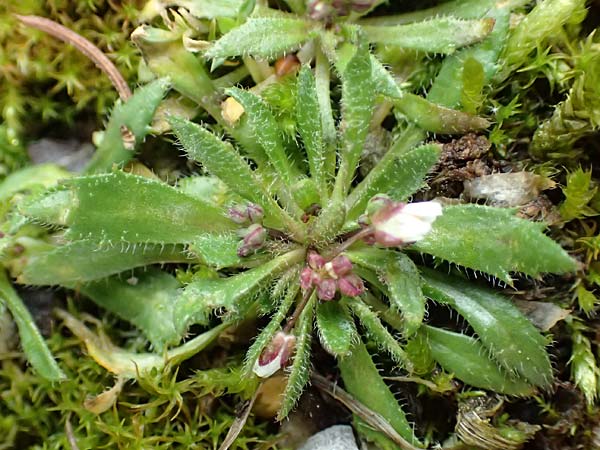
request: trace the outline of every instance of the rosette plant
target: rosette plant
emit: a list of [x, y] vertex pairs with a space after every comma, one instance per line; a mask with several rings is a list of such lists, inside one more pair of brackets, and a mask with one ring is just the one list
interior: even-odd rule
[[[196, 57], [181, 54], [182, 67], [162, 63], [147, 54], [148, 66], [158, 75], [171, 75], [170, 80], [158, 79], [140, 89], [124, 104], [117, 105], [86, 174], [76, 176], [33, 166], [28, 174], [17, 173], [3, 183], [2, 200], [13, 197], [9, 219], [3, 226], [3, 263], [19, 284], [38, 286], [52, 285], [74, 290], [138, 328], [146, 336], [151, 351], [140, 353], [118, 347], [63, 310], [58, 313], [98, 363], [123, 378], [139, 379], [194, 356], [236, 323], [261, 322], [238, 370], [242, 393], [252, 395], [261, 381], [282, 370], [287, 376], [278, 418], [285, 419], [296, 404], [311, 376], [311, 352], [318, 344], [336, 359], [343, 385], [354, 400], [386, 422], [387, 436], [406, 449], [421, 445], [410, 423], [373, 360], [374, 353], [395, 374], [428, 376], [441, 369], [466, 385], [512, 396], [526, 396], [552, 385], [552, 367], [545, 347], [549, 342], [507, 297], [468, 278], [479, 274], [511, 284], [515, 274], [533, 277], [576, 270], [576, 264], [560, 246], [543, 233], [544, 224], [519, 218], [514, 210], [444, 201], [411, 201], [412, 195], [426, 188], [426, 176], [439, 160], [441, 145], [426, 141], [425, 130], [454, 133], [487, 126], [487, 121], [472, 114], [443, 107], [401, 90], [393, 77], [369, 51], [375, 31], [352, 25], [342, 28], [327, 58], [309, 45], [309, 58], [285, 82], [294, 100], [286, 112], [293, 122], [294, 140], [274, 107], [250, 89], [230, 88], [224, 92], [238, 104], [237, 114], [224, 119], [214, 97], [225, 76], [213, 84]], [[198, 173], [169, 184], [136, 164], [121, 168], [147, 133], [150, 120], [169, 86], [203, 106], [213, 118], [202, 125], [174, 113], [161, 115], [191, 162], [196, 162]], [[463, 82], [448, 91], [438, 87], [473, 69], [482, 83], [495, 75], [502, 33], [468, 49], [461, 59], [447, 58], [429, 96], [447, 107], [471, 105]], [[0, 281], [0, 290], [19, 324], [23, 346], [33, 366], [50, 379], [63, 377], [6, 277]], [[373, 122], [385, 117], [390, 109], [379, 110], [381, 97], [391, 101], [409, 120], [399, 116], [393, 139], [369, 171], [359, 171]], [[467, 334], [431, 325], [425, 321], [428, 304], [441, 304], [457, 312], [469, 324]], [[338, 19], [365, 11], [359, 2], [350, 2], [347, 16], [334, 9], [325, 17], [310, 18], [322, 45]], [[339, 120], [332, 111], [329, 86], [331, 66], [341, 81]], [[216, 60], [238, 55], [218, 49], [227, 48], [227, 33], [204, 56]], [[509, 9], [504, 3], [493, 10], [506, 34]], [[297, 48], [314, 38], [311, 33], [264, 56]], [[156, 43], [158, 34], [147, 30], [134, 36], [142, 44]], [[357, 420], [360, 432], [381, 443], [384, 438]], [[51, 182], [66, 178], [49, 190], [38, 188], [43, 174]], [[203, 76], [179, 76], [190, 68]], [[206, 90], [195, 91], [199, 79]], [[33, 192], [13, 196], [28, 187]], [[29, 185], [35, 173], [37, 186]]]
[[[18, 282], [30, 285], [56, 285], [75, 289], [143, 330], [155, 352], [133, 355], [99, 338], [69, 314], [61, 313], [68, 326], [84, 340], [92, 357], [119, 376], [136, 377], [169, 361], [172, 365], [196, 353], [232, 324], [258, 315], [270, 318], [249, 346], [242, 372], [244, 377], [267, 377], [282, 368], [289, 375], [278, 418], [284, 419], [293, 408], [311, 376], [311, 342], [316, 340], [337, 360], [346, 390], [363, 404], [382, 415], [405, 441], [419, 444], [412, 427], [373, 363], [368, 349], [386, 352], [400, 371], [410, 374], [422, 369], [423, 354], [468, 385], [522, 397], [552, 385], [552, 370], [544, 338], [507, 298], [463, 278], [423, 266], [421, 254], [511, 283], [511, 272], [537, 277], [544, 272], [563, 273], [575, 269], [574, 261], [542, 231], [544, 225], [515, 217], [515, 211], [470, 204], [444, 205], [439, 202], [407, 202], [411, 195], [425, 185], [425, 177], [437, 161], [441, 148], [435, 143], [418, 144], [421, 132], [409, 126], [365, 177], [356, 176], [373, 109], [371, 57], [366, 46], [359, 45], [341, 72], [342, 106], [335, 153], [331, 153], [325, 143], [314, 76], [309, 66], [303, 66], [297, 76], [296, 120], [300, 138], [294, 146], [285, 146], [280, 127], [264, 100], [247, 90], [232, 88], [226, 92], [243, 106], [250, 145], [241, 150], [209, 129], [174, 115], [167, 119], [188, 157], [201, 164], [203, 174], [182, 179], [176, 187], [157, 179], [117, 170], [110, 173], [74, 177], [17, 203], [8, 246], [18, 244], [22, 251], [10, 264]], [[424, 319], [428, 299], [451, 307], [467, 320], [475, 335], [468, 335], [426, 325]], [[47, 224], [57, 231], [44, 241], [18, 235], [25, 223]], [[198, 269], [183, 283], [169, 271], [151, 267], [157, 263], [196, 264]], [[207, 330], [175, 348], [194, 324]], [[49, 375], [61, 376], [57, 365], [46, 360]]]

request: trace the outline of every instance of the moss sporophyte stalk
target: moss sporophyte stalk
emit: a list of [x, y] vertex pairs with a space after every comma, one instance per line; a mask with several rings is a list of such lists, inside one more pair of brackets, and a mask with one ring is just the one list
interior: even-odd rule
[[[56, 361], [12, 284], [59, 287], [93, 301], [99, 308], [132, 325], [138, 334], [134, 343], [120, 347], [78, 315], [75, 301], [55, 315], [85, 346], [90, 357], [121, 380], [134, 380], [144, 388], [153, 377], [175, 381], [172, 396], [182, 402], [179, 387], [204, 382], [210, 395], [235, 394], [248, 401], [222, 445], [230, 446], [264, 385], [283, 374], [277, 417], [281, 422], [294, 410], [309, 381], [327, 387], [325, 376], [339, 377], [340, 399], [354, 414], [356, 431], [384, 448], [418, 448], [429, 438], [412, 424], [396, 397], [397, 389], [383, 378], [391, 373], [438, 394], [460, 385], [511, 397], [532, 396], [553, 386], [553, 371], [547, 349], [548, 340], [506, 294], [474, 279], [478, 274], [511, 287], [516, 279], [574, 272], [580, 266], [545, 232], [545, 223], [521, 218], [515, 209], [465, 203], [463, 199], [434, 198], [427, 190], [427, 177], [437, 166], [442, 149], [435, 137], [485, 130], [491, 123], [481, 116], [491, 94], [484, 86], [497, 86], [519, 68], [516, 53], [524, 50], [512, 44], [508, 18], [524, 1], [453, 1], [406, 16], [369, 16], [384, 1], [287, 1], [285, 10], [268, 7], [267, 2], [235, 1], [221, 2], [174, 2], [170, 10], [160, 1], [149, 2], [141, 17], [152, 25], [141, 25], [131, 36], [143, 55], [142, 84], [130, 98], [117, 102], [90, 163], [78, 174], [50, 165], [30, 167], [6, 177], [0, 188], [3, 218], [1, 297], [15, 319], [24, 352], [37, 374], [55, 382], [66, 378], [60, 361]], [[254, 332], [244, 353], [232, 348], [223, 367], [199, 370], [189, 379], [175, 368], [187, 359], [198, 358], [241, 328]], [[145, 148], [159, 145], [183, 154], [175, 170], [154, 173], [134, 158]], [[457, 326], [426, 320], [426, 311], [437, 306], [462, 317]], [[434, 80], [417, 86], [416, 76], [430, 65], [436, 65]], [[571, 321], [581, 352], [589, 359], [583, 328]], [[333, 367], [315, 365], [315, 349], [321, 362], [325, 351]], [[168, 136], [165, 142], [144, 139], [151, 134]], [[524, 19], [536, 17], [545, 0]], [[532, 52], [536, 45], [525, 38], [523, 45]], [[476, 86], [463, 77], [473, 73]]]

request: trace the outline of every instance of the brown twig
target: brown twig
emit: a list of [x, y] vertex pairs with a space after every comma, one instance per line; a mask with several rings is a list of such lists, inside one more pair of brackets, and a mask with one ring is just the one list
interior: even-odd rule
[[67, 441], [71, 449], [72, 450], [79, 450], [79, 447], [75, 436], [73, 430], [70, 420], [70, 415], [66, 417], [65, 426], [65, 434], [67, 438]]
[[97, 65], [108, 77], [123, 101], [127, 100], [132, 94], [125, 80], [119, 71], [109, 58], [97, 47], [92, 43], [80, 35], [58, 23], [42, 17], [31, 15], [19, 15], [15, 14], [15, 17], [24, 24], [31, 27], [45, 32], [67, 43], [72, 45]]
[[258, 395], [260, 386], [259, 386], [250, 400], [246, 402], [238, 413], [225, 438], [223, 442], [219, 448], [219, 450], [228, 450], [235, 441], [242, 430], [247, 420], [255, 402]]
[[309, 289], [303, 293], [302, 301], [297, 305], [295, 310], [293, 314], [287, 321], [285, 325], [283, 331], [288, 334], [293, 328], [296, 322], [300, 316], [307, 304], [314, 291], [314, 287]]
[[398, 433], [389, 423], [384, 417], [368, 408], [345, 391], [324, 377], [314, 372], [310, 375], [312, 384], [344, 405], [353, 413], [360, 417], [363, 421], [376, 430], [383, 433], [400, 447], [404, 450], [420, 450], [411, 444]]

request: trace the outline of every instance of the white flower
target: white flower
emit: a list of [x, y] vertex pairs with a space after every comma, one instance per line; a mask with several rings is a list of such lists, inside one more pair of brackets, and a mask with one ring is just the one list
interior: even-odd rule
[[406, 204], [389, 200], [384, 202], [382, 206], [372, 214], [371, 221], [374, 231], [374, 239], [377, 244], [386, 247], [390, 247], [409, 244], [423, 239], [431, 230], [434, 222], [442, 213], [442, 207], [440, 203], [433, 201]]
[[271, 341], [263, 351], [254, 364], [253, 371], [256, 375], [262, 378], [268, 378], [286, 365], [294, 349], [296, 340], [295, 336], [287, 334], [282, 331], [278, 331]]

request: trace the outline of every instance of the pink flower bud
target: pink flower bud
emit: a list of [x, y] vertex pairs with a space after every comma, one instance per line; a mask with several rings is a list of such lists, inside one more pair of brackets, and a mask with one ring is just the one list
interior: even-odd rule
[[264, 213], [263, 208], [259, 205], [252, 203], [248, 203], [246, 206], [238, 205], [229, 209], [228, 214], [229, 218], [236, 223], [240, 224], [257, 223], [262, 221]]
[[442, 206], [437, 202], [432, 201], [428, 202], [423, 202], [406, 204], [399, 202], [391, 202], [386, 204], [372, 214], [371, 219], [374, 230], [374, 237], [377, 244], [386, 247], [390, 247], [408, 244], [421, 240], [431, 231], [433, 222], [442, 214]]
[[339, 255], [324, 265], [324, 269], [331, 278], [337, 279], [351, 272], [353, 267], [351, 262], [345, 255]]
[[282, 331], [278, 331], [271, 341], [257, 359], [253, 368], [253, 372], [258, 376], [262, 378], [268, 378], [286, 365], [294, 349], [296, 340], [295, 336], [287, 334]]
[[228, 210], [228, 217], [233, 221], [238, 224], [245, 224], [248, 222], [248, 218], [245, 212], [245, 208], [244, 208], [240, 206], [236, 206], [231, 208]]
[[309, 267], [304, 267], [300, 274], [300, 285], [303, 290], [307, 290], [312, 286], [313, 282], [313, 277], [314, 273], [312, 269]]
[[248, 203], [247, 207], [246, 208], [246, 212], [247, 216], [251, 223], [257, 223], [262, 221], [264, 215], [264, 211], [262, 207], [259, 205], [252, 203]]
[[341, 293], [346, 296], [351, 297], [355, 297], [361, 295], [365, 289], [364, 284], [361, 278], [355, 274], [351, 273], [343, 277], [338, 280], [338, 287]]
[[336, 280], [329, 278], [325, 278], [321, 280], [316, 284], [317, 294], [318, 298], [322, 300], [327, 301], [332, 300], [335, 296], [337, 289], [337, 285]]
[[237, 252], [238, 256], [243, 257], [247, 256], [259, 249], [263, 246], [266, 240], [267, 236], [267, 231], [262, 225], [258, 224], [252, 224], [247, 229], [244, 237], [238, 248]]
[[330, 19], [335, 13], [334, 8], [329, 4], [322, 0], [314, 0], [309, 3], [308, 8], [308, 14], [311, 19], [316, 20], [321, 20]]
[[362, 228], [364, 228], [370, 225], [370, 223], [371, 223], [368, 215], [366, 214], [362, 214], [357, 220], [358, 225]]
[[317, 253], [313, 251], [310, 251], [307, 256], [307, 260], [308, 264], [312, 269], [316, 270], [320, 270], [325, 264], [325, 260], [322, 256]]
[[382, 194], [377, 194], [370, 199], [367, 205], [366, 213], [369, 218], [374, 214], [383, 208], [390, 205], [394, 203], [388, 195]]

